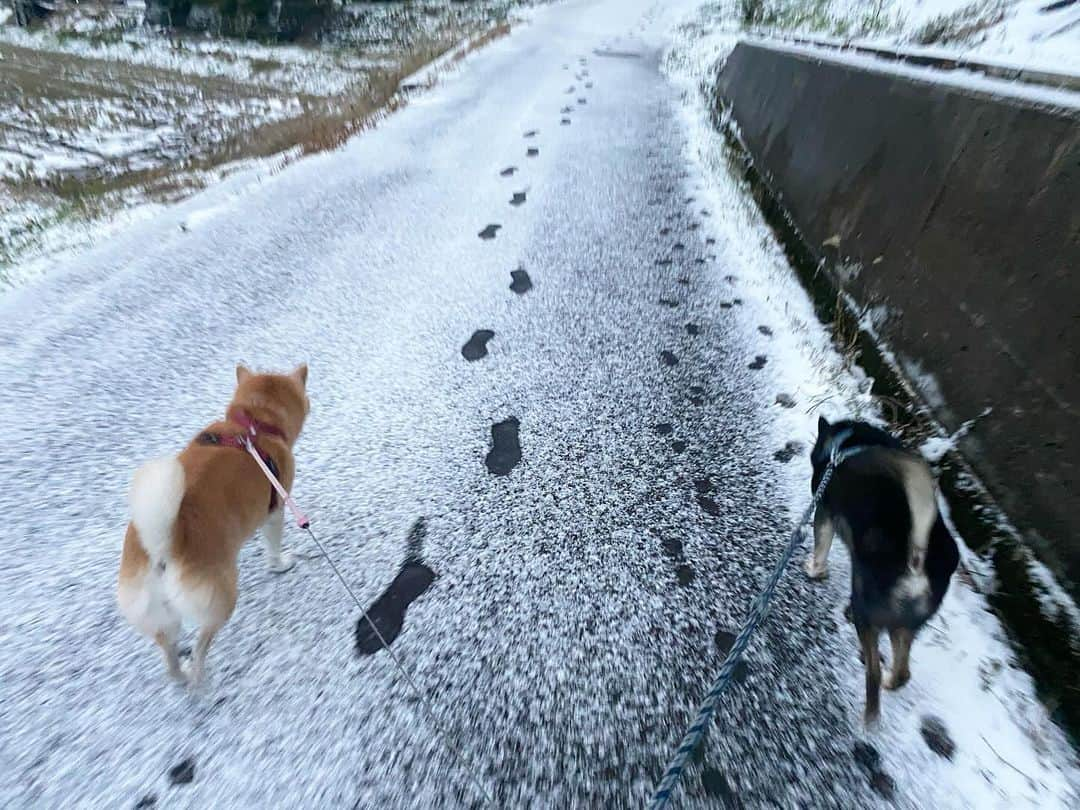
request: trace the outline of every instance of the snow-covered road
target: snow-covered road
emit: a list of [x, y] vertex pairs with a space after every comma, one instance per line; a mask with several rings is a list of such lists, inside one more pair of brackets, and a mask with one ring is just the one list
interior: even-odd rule
[[[427, 693], [433, 710], [501, 807], [641, 807], [808, 495], [806, 448], [821, 400], [827, 414], [870, 412], [863, 379], [844, 369], [748, 195], [729, 175], [693, 92], [693, 43], [671, 33], [681, 5], [643, 0], [576, 0], [544, 9], [371, 131], [335, 152], [304, 160], [275, 175], [243, 174], [75, 256], [0, 303], [0, 806], [126, 808], [152, 796], [160, 807], [477, 807], [467, 772], [439, 740], [386, 653], [357, 654], [357, 614], [324, 561], [311, 557], [283, 576], [267, 574], [257, 543], [242, 554], [240, 606], [211, 651], [209, 687], [194, 698], [167, 684], [156, 650], [121, 620], [112, 597], [131, 471], [143, 459], [177, 450], [227, 404], [237, 360], [270, 369], [310, 361], [312, 413], [299, 443], [297, 496], [362, 598], [406, 613], [394, 649]], [[836, 548], [831, 581], [814, 586], [792, 569], [708, 740], [701, 767], [685, 777], [678, 806], [867, 806], [970, 807], [1067, 806], [1079, 779], [1074, 755], [1041, 706], [980, 597], [958, 581], [941, 615], [915, 646], [912, 684], [884, 697], [882, 730], [867, 736], [860, 726], [862, 672], [852, 632], [842, 618], [847, 564]], [[956, 747], [952, 760], [930, 750], [919, 731], [924, 716], [940, 717]], [[467, 361], [461, 350], [478, 329], [493, 331], [486, 355]], [[187, 761], [194, 779], [174, 786], [168, 772]], [[313, 552], [295, 529], [286, 538], [297, 552]]]

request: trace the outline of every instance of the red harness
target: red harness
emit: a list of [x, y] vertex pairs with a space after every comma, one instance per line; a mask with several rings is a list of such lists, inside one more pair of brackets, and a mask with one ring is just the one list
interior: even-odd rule
[[[279, 428], [251, 417], [246, 411], [238, 408], [230, 408], [226, 414], [226, 420], [240, 426], [245, 432], [241, 434], [226, 434], [207, 432], [200, 434], [198, 441], [202, 444], [207, 445], [228, 447], [247, 451], [247, 442], [251, 442], [267, 467], [277, 479], [280, 475], [279, 469], [273, 458], [254, 443], [259, 435], [273, 436], [284, 439], [285, 435]], [[268, 512], [273, 512], [279, 503], [275, 488], [271, 486], [269, 506]]]

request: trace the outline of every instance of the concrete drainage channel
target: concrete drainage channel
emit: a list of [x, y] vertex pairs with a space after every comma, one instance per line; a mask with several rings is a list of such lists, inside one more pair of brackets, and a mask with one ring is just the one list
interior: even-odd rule
[[[790, 115], [792, 108], [771, 103], [771, 83], [794, 87], [793, 93], [809, 95], [808, 106], [817, 105], [816, 93], [829, 92], [829, 85], [814, 90], [814, 78], [799, 72], [820, 60], [792, 60], [790, 50], [771, 52], [767, 45], [740, 43], [720, 73], [713, 121], [731, 147], [731, 169], [748, 182], [757, 203], [814, 302], [818, 317], [837, 332], [837, 342], [857, 349], [857, 362], [874, 381], [872, 392], [889, 405], [891, 422], [911, 441], [944, 433], [941, 405], [936, 402], [937, 412], [924, 400], [880, 338], [864, 327], [867, 309], [882, 302], [871, 297], [866, 285], [851, 285], [852, 265], [836, 251], [834, 239], [807, 239], [806, 232], [820, 231], [820, 224], [796, 213], [792, 184], [814, 182], [815, 151], [833, 126], [826, 111], [819, 114], [814, 133], [799, 141], [786, 138], [793, 120], [772, 118], [780, 108]], [[1080, 743], [1080, 693], [1074, 679], [1080, 668], [1080, 628], [1067, 608], [1055, 609], [1035, 566], [1031, 545], [1016, 533], [966, 457], [953, 448], [936, 464], [942, 490], [949, 503], [953, 523], [977, 557], [965, 575], [986, 597], [1010, 635], [1021, 664], [1033, 675], [1040, 698], [1076, 745]], [[1064, 134], [1052, 133], [1057, 140], [1034, 151], [1051, 150], [1050, 172], [1044, 172], [1039, 181], [1080, 198], [1080, 180], [1073, 169], [1080, 154], [1080, 127], [1067, 127], [1072, 115], [1066, 110]], [[833, 188], [815, 192], [835, 208], [830, 226], [866, 227], [857, 217], [868, 209], [880, 215], [884, 208], [873, 199], [879, 191], [848, 180], [839, 194]], [[1049, 261], [1080, 268], [1075, 228], [1063, 222], [1060, 240], [1050, 247]], [[889, 245], [912, 265], [900, 276], [913, 284], [912, 276], [934, 271], [906, 245]], [[863, 184], [872, 184], [880, 164], [890, 156], [881, 148], [870, 148], [874, 175], [855, 165]], [[888, 97], [847, 97], [844, 103], [853, 107], [889, 104]], [[738, 69], [728, 68], [743, 48], [758, 51]], [[1038, 484], [1041, 475], [1030, 473], [1016, 485], [1021, 489]], [[899, 156], [913, 166], [930, 159], [918, 154]], [[739, 110], [739, 102], [751, 94], [756, 100], [751, 111]], [[923, 221], [923, 230], [940, 205], [940, 192]], [[930, 94], [929, 106], [942, 108], [941, 93]], [[1054, 565], [1057, 547], [1046, 555], [1059, 573], [1070, 566]], [[1051, 299], [1044, 305], [1061, 308], [1062, 298]], [[768, 152], [778, 142], [781, 162]], [[994, 223], [969, 223], [975, 232]], [[980, 130], [986, 122], [983, 111], [975, 122]], [[1074, 549], [1064, 546], [1063, 557], [1074, 555]], [[925, 114], [920, 120], [933, 123], [933, 115]], [[1073, 535], [1066, 535], [1057, 542], [1067, 544]], [[894, 237], [891, 232], [880, 238], [887, 243]], [[1016, 99], [1008, 99], [1007, 106], [1015, 109]], [[882, 229], [894, 224], [883, 217]], [[846, 66], [843, 70], [861, 72], [861, 68]], [[751, 65], [755, 79], [745, 78]], [[1048, 261], [1045, 253], [1031, 261]], [[858, 229], [851, 240], [865, 237]], [[946, 336], [952, 324], [941, 325]], [[1034, 443], [1041, 436], [1023, 436]], [[1072, 367], [1066, 356], [1061, 367]], [[925, 364], [934, 370], [933, 356]]]

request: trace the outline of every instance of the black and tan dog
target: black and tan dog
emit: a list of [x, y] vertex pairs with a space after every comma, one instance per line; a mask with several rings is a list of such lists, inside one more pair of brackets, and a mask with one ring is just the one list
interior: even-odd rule
[[813, 468], [812, 490], [816, 490], [835, 450], [859, 450], [837, 466], [814, 515], [815, 548], [804, 569], [814, 579], [826, 576], [828, 555], [834, 534], [839, 534], [851, 555], [851, 613], [860, 641], [866, 673], [865, 722], [876, 722], [880, 709], [881, 668], [877, 642], [882, 631], [889, 632], [892, 648], [892, 672], [885, 682], [886, 688], [897, 689], [910, 679], [909, 652], [915, 634], [939, 608], [960, 558], [957, 545], [938, 511], [932, 474], [926, 462], [888, 433], [863, 422], [843, 421], [832, 424], [820, 417], [817, 440], [811, 456]]

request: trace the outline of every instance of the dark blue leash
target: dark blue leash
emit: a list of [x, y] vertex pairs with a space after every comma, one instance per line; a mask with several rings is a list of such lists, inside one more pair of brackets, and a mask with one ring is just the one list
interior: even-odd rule
[[730, 684], [737, 664], [752, 635], [764, 619], [781, 576], [801, 543], [802, 531], [821, 499], [836, 468], [849, 458], [867, 448], [855, 447], [842, 451], [838, 448], [852, 435], [849, 429], [834, 436], [829, 462], [808, 506], [793, 531], [784, 552], [770, 576], [764, 588], [751, 605], [748, 617], [726, 657], [710, 690], [703, 701], [693, 722], [688, 729], [654, 793], [650, 803], [650, 810], [661, 810], [666, 807], [690, 758], [700, 743], [716, 709], [720, 697]]

